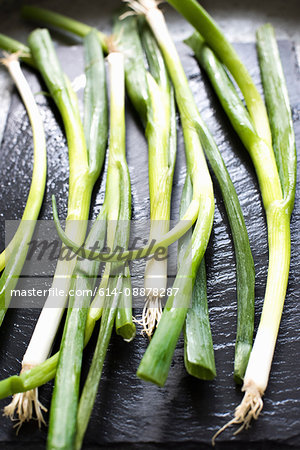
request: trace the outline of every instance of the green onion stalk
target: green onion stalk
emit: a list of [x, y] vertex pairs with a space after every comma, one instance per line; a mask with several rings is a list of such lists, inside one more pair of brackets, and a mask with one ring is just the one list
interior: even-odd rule
[[[80, 37], [84, 38], [92, 30], [91, 26], [84, 24], [78, 21], [65, 16], [54, 12], [50, 10], [33, 6], [24, 6], [22, 9], [22, 16], [27, 19], [32, 20], [40, 25], [48, 26], [51, 25], [58, 29], [60, 29], [74, 34]], [[107, 53], [107, 37], [103, 32], [97, 31], [99, 39], [101, 43], [104, 52]], [[24, 48], [26, 56], [29, 56]]]
[[[206, 286], [206, 279], [205, 258], [203, 257], [200, 266], [196, 275], [195, 282], [192, 294], [191, 303], [187, 313], [184, 329], [184, 361], [187, 372], [191, 375], [204, 380], [212, 380], [216, 375], [216, 371], [212, 338], [209, 320]], [[181, 199], [180, 211], [180, 215], [183, 216], [192, 196], [192, 185], [190, 179], [189, 172], [186, 177]], [[183, 258], [190, 239], [190, 233], [188, 233], [179, 240], [178, 247], [178, 267], [183, 259]]]
[[[258, 52], [268, 112], [247, 70], [218, 27], [198, 3], [192, 0], [187, 0], [184, 4], [176, 0], [168, 1], [191, 22], [201, 34], [207, 45], [203, 47], [201, 62], [204, 66], [223, 107], [249, 153], [254, 163], [260, 187], [267, 220], [269, 251], [269, 262], [267, 282], [263, 309], [258, 330], [246, 370], [242, 389], [246, 394], [235, 412], [235, 417], [216, 434], [213, 439], [229, 425], [236, 423], [241, 425], [238, 431], [249, 426], [252, 418], [257, 419], [263, 407], [262, 397], [267, 387], [274, 352], [287, 288], [290, 262], [290, 218], [294, 203], [296, 176], [296, 164], [295, 141], [290, 108], [286, 86], [274, 33], [270, 27], [264, 27], [258, 31]], [[243, 118], [248, 114], [248, 120], [244, 122], [240, 120], [240, 111], [244, 108], [236, 91], [225, 70], [224, 65], [234, 78], [243, 94], [248, 111], [243, 111]]]
[[[36, 67], [35, 63], [33, 60], [29, 47], [16, 40], [9, 37], [0, 33], [0, 48], [5, 51], [7, 52], [14, 53], [18, 53], [18, 57], [24, 62], [30, 66], [35, 67]], [[2, 253], [1, 255], [1, 263], [2, 261]]]
[[45, 192], [47, 165], [46, 146], [43, 122], [33, 95], [25, 77], [24, 76], [18, 60], [19, 53], [15, 53], [10, 55], [7, 54], [1, 61], [7, 68], [18, 89], [27, 111], [32, 128], [33, 134], [34, 158], [31, 185], [23, 215], [21, 221], [15, 234], [5, 251], [1, 255], [0, 260], [4, 261], [1, 265], [1, 271], [6, 266], [0, 278], [0, 326], [2, 323], [11, 299], [11, 293], [17, 283], [26, 259], [28, 248], [28, 244], [32, 237], [39, 214]]
[[[68, 79], [61, 69], [48, 31], [38, 29], [31, 34], [29, 38], [30, 53], [35, 65], [39, 70], [61, 114], [65, 128], [69, 150], [69, 188], [68, 211], [66, 226], [66, 233], [79, 244], [83, 243], [85, 237], [92, 191], [95, 182], [101, 170], [104, 158], [105, 149], [104, 140], [87, 149], [83, 126], [80, 117], [76, 96]], [[70, 261], [60, 260], [57, 265], [51, 290], [40, 316], [22, 362], [22, 373], [45, 361], [49, 354], [67, 301], [71, 278], [76, 262], [76, 256]], [[29, 420], [33, 412], [32, 401], [38, 410], [37, 390], [19, 395], [13, 399], [11, 406], [16, 408], [21, 421]], [[60, 297], [59, 308], [54, 303], [58, 300], [54, 297], [55, 287], [65, 292], [64, 297]], [[95, 109], [95, 120], [101, 120], [105, 129], [105, 114], [101, 114], [101, 110]], [[100, 90], [105, 88], [104, 84], [100, 82]], [[96, 126], [94, 133], [98, 134], [99, 130]], [[37, 411], [37, 416], [40, 417], [40, 411]]]
[[[145, 67], [144, 54], [139, 34], [137, 18], [132, 16], [122, 17], [115, 21], [114, 34], [118, 42], [118, 48], [124, 55], [125, 60], [126, 88], [133, 105], [139, 113], [144, 126], [149, 150], [149, 179], [150, 201], [150, 217], [151, 221], [149, 241], [156, 240], [169, 231], [170, 209], [173, 176], [176, 157], [176, 116], [174, 95], [162, 56], [151, 32], [145, 22], [141, 24], [141, 36], [144, 46], [149, 66], [149, 71]], [[138, 321], [143, 326], [143, 330], [150, 338], [160, 319], [162, 310], [161, 301], [167, 287], [167, 253], [159, 258], [151, 258], [146, 265], [144, 286], [147, 293], [147, 297], [143, 311], [142, 319]]]
[[36, 63], [33, 59], [30, 48], [19, 41], [16, 40], [0, 33], [0, 49], [6, 52], [13, 53], [18, 53], [18, 56], [21, 61], [34, 68], [37, 69], [37, 67]]
[[[150, 30], [144, 26], [142, 32], [142, 38], [150, 69], [146, 75], [148, 84], [149, 100], [146, 134], [149, 147], [149, 179], [150, 201], [150, 215], [151, 223], [149, 240], [158, 240], [169, 230], [171, 195], [176, 156], [176, 113], [174, 95], [162, 56]], [[162, 309], [161, 300], [165, 294], [167, 286], [167, 251], [159, 259], [153, 258], [146, 262], [145, 279], [145, 290], [149, 292], [142, 318], [144, 329], [150, 338], [155, 328], [160, 321]]]
[[[72, 277], [67, 316], [60, 348], [58, 362], [56, 372], [54, 389], [51, 403], [48, 439], [48, 448], [69, 448], [74, 439], [74, 431], [76, 423], [76, 417], [79, 394], [79, 387], [83, 352], [85, 341], [86, 322], [92, 297], [100, 266], [100, 262], [87, 260], [78, 258]], [[106, 212], [105, 207], [103, 207], [87, 238], [86, 243], [93, 246], [96, 242], [104, 246], [106, 233]]]

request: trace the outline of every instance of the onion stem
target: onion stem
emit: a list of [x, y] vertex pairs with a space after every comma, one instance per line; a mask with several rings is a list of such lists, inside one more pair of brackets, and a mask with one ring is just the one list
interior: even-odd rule
[[[212, 337], [210, 328], [206, 290], [206, 280], [205, 261], [203, 257], [195, 279], [195, 282], [192, 294], [191, 303], [187, 313], [184, 330], [184, 360], [186, 369], [189, 374], [198, 378], [206, 380], [211, 380], [216, 376], [216, 372], [213, 345]], [[183, 215], [192, 195], [192, 187], [189, 174], [187, 174], [182, 194], [180, 210], [180, 214]], [[178, 266], [182, 260], [190, 239], [189, 232], [178, 242]]]
[[32, 57], [31, 54], [29, 47], [28, 47], [20, 42], [0, 33], [0, 48], [5, 51], [12, 53], [14, 53], [18, 52], [18, 57], [27, 64], [33, 67], [36, 67]]
[[17, 54], [8, 55], [2, 61], [9, 71], [16, 85], [24, 103], [31, 123], [33, 134], [34, 156], [32, 179], [30, 189], [21, 222], [13, 238], [5, 251], [6, 266], [0, 280], [0, 325], [1, 325], [10, 302], [11, 298], [11, 292], [15, 287], [22, 270], [26, 257], [28, 249], [28, 243], [31, 239], [33, 234], [43, 200], [46, 182], [47, 161], [46, 150], [46, 146], [43, 122], [41, 117], [33, 95], [20, 67]]
[[[89, 177], [88, 157], [83, 129], [75, 96], [70, 84], [61, 70], [51, 39], [47, 30], [36, 30], [29, 36], [29, 42], [34, 59], [56, 104], [60, 111], [64, 122], [69, 149], [69, 163], [70, 167], [68, 213], [66, 225], [66, 233], [76, 241], [82, 243], [85, 236], [92, 188]], [[61, 297], [61, 308], [53, 308], [53, 294], [48, 296], [23, 360], [24, 365], [40, 364], [48, 357], [68, 296], [70, 282], [76, 261], [75, 257], [73, 261], [59, 261], [55, 273], [52, 287], [58, 287], [66, 292], [64, 298]], [[44, 336], [46, 329], [48, 337]]]
[[[252, 347], [254, 326], [254, 298], [255, 278], [254, 265], [247, 232], [244, 219], [236, 193], [227, 171], [215, 148], [215, 144], [203, 123], [199, 123], [199, 131], [203, 137], [203, 145], [205, 149], [211, 165], [218, 180], [222, 193], [229, 221], [234, 243], [236, 262], [237, 284], [237, 300], [238, 304], [237, 319], [237, 328], [235, 354], [234, 369], [234, 377], [237, 383], [242, 383]], [[206, 45], [199, 33], [195, 32], [189, 39], [185, 41], [194, 51], [197, 58], [206, 71], [213, 77], [218, 71], [219, 62], [215, 58], [212, 52]], [[227, 90], [227, 102], [230, 100], [232, 104], [232, 109], [235, 109], [238, 124], [247, 124], [250, 130], [254, 132], [250, 117], [239, 97], [231, 95], [232, 84], [225, 72], [221, 72], [224, 76], [218, 80], [218, 84], [223, 83], [220, 92]]]
[[[37, 7], [27, 6], [22, 7], [22, 15], [23, 17], [44, 25], [51, 25], [59, 29], [62, 29], [68, 32], [73, 33], [81, 37], [84, 37], [92, 31], [92, 27], [91, 27], [73, 19], [71, 19], [65, 16], [51, 11], [47, 9]], [[107, 52], [106, 36], [98, 30], [98, 35], [102, 46], [104, 51]]]
[[[142, 32], [142, 38], [150, 69], [146, 76], [148, 84], [149, 99], [148, 108], [148, 120], [146, 130], [146, 135], [149, 147], [149, 179], [150, 201], [150, 216], [151, 222], [149, 240], [157, 240], [169, 231], [170, 211], [173, 176], [175, 166], [177, 141], [176, 136], [176, 115], [174, 94], [161, 53], [151, 32], [145, 23]], [[153, 334], [154, 326], [159, 324], [161, 313], [161, 297], [154, 295], [155, 291], [165, 292], [167, 287], [167, 251], [161, 261], [153, 258], [146, 262], [144, 286], [149, 293], [147, 309], [143, 311], [142, 320], [144, 324], [144, 330], [150, 338]], [[155, 320], [149, 320], [153, 308], [155, 312]]]

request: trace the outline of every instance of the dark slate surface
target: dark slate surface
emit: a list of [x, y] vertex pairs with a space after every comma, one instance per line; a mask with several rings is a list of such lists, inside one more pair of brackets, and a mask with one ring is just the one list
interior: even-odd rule
[[[215, 184], [216, 208], [213, 230], [207, 253], [208, 296], [218, 378], [211, 382], [199, 381], [186, 374], [183, 362], [183, 339], [179, 339], [166, 387], [160, 388], [143, 382], [134, 375], [147, 345], [147, 340], [139, 335], [129, 345], [114, 335], [109, 348], [99, 392], [83, 448], [149, 449], [166, 448], [209, 449], [212, 434], [230, 418], [235, 407], [241, 400], [240, 388], [235, 386], [232, 375], [233, 369], [236, 310], [235, 264], [232, 242], [223, 202]], [[300, 211], [298, 183], [295, 209], [292, 220], [292, 260], [289, 287], [269, 384], [264, 401], [264, 410], [258, 422], [253, 424], [251, 430], [234, 437], [228, 431], [219, 438], [216, 449], [300, 449], [300, 400], [299, 377], [300, 368], [299, 309], [299, 288], [298, 275], [300, 244], [298, 227]], [[204, 76], [187, 48], [180, 44], [179, 49], [198, 105], [217, 141], [237, 190], [248, 230], [256, 268], [256, 328], [259, 319], [264, 291], [268, 258], [265, 219], [253, 167], [242, 145], [229, 124]], [[0, 178], [1, 243], [4, 242], [4, 219], [20, 219], [28, 191], [32, 165], [32, 138], [27, 116], [18, 96], [14, 91], [1, 149]], [[54, 191], [59, 201], [60, 216], [65, 217], [67, 201], [68, 160], [66, 144], [58, 114], [49, 98], [38, 96], [47, 136], [48, 166], [47, 192], [40, 218], [51, 219], [51, 195]], [[0, 332], [0, 378], [19, 372], [22, 357], [39, 313], [38, 309], [14, 310], [8, 312]], [[142, 130], [129, 104], [127, 110], [127, 145], [133, 197], [133, 217], [137, 219], [149, 217], [149, 199], [147, 183], [147, 149]], [[32, 449], [44, 448], [47, 430], [44, 426], [40, 432], [34, 422], [24, 425], [17, 437], [9, 420], [0, 417], [0, 447], [7, 449], [17, 448]], [[295, 125], [296, 138], [300, 149], [300, 107], [299, 76], [294, 50], [291, 42], [280, 42], [280, 51], [287, 80]], [[184, 149], [182, 135], [179, 130], [178, 157], [174, 182], [173, 209], [175, 219], [185, 173]], [[64, 68], [72, 78], [82, 70], [78, 61], [82, 50], [78, 47], [67, 48], [61, 47], [59, 52]], [[260, 80], [254, 44], [239, 44], [237, 48], [259, 87]], [[102, 177], [95, 189], [91, 219], [96, 217], [104, 198], [104, 178]], [[26, 75], [35, 93], [44, 88], [34, 73], [26, 69]], [[40, 389], [40, 400], [49, 408], [52, 382]], [[85, 353], [84, 366], [87, 370], [95, 340], [91, 341]], [[0, 407], [4, 407], [8, 401], [2, 399]]]

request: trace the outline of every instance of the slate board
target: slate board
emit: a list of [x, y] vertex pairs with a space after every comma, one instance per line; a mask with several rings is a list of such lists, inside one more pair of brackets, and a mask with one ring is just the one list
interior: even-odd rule
[[[224, 205], [218, 188], [215, 183], [216, 208], [213, 230], [206, 256], [209, 306], [218, 378], [210, 382], [199, 381], [186, 374], [183, 361], [183, 338], [179, 339], [166, 387], [160, 388], [137, 379], [135, 373], [148, 342], [139, 334], [130, 345], [113, 335], [108, 352], [98, 395], [83, 448], [149, 449], [166, 448], [209, 449], [212, 434], [229, 419], [242, 397], [239, 387], [235, 386], [232, 375], [236, 324], [236, 295], [234, 251]], [[299, 182], [292, 221], [292, 259], [288, 292], [269, 384], [264, 401], [264, 409], [259, 421], [253, 424], [250, 430], [233, 437], [230, 431], [219, 437], [216, 449], [275, 449], [300, 448], [300, 400], [299, 377], [300, 368], [299, 309], [299, 286], [298, 275], [300, 244], [298, 227], [300, 212]], [[252, 164], [240, 141], [233, 131], [206, 79], [188, 48], [181, 43], [178, 48], [199, 108], [218, 144], [238, 193], [248, 230], [255, 263], [256, 277], [256, 329], [261, 310], [266, 278], [266, 271], [268, 259], [266, 225], [256, 178]], [[4, 243], [4, 219], [20, 219], [28, 192], [32, 166], [32, 137], [27, 115], [18, 96], [14, 89], [1, 148], [0, 179], [1, 243]], [[68, 161], [66, 144], [60, 119], [50, 98], [38, 96], [37, 100], [43, 116], [47, 138], [48, 168], [47, 190], [40, 218], [51, 219], [51, 194], [56, 193], [60, 216], [65, 217], [67, 202]], [[129, 167], [132, 183], [133, 219], [149, 218], [149, 198], [147, 182], [147, 146], [137, 116], [127, 104], [127, 146]], [[17, 373], [25, 349], [39, 314], [37, 309], [16, 310], [10, 309], [0, 330], [0, 378]], [[17, 448], [34, 449], [44, 448], [47, 432], [44, 426], [40, 432], [34, 422], [24, 425], [17, 437], [9, 420], [0, 417], [0, 447], [7, 449]], [[297, 143], [300, 149], [300, 104], [299, 75], [293, 43], [285, 41], [280, 43], [280, 50], [288, 86], [293, 113]], [[175, 219], [178, 215], [178, 206], [185, 175], [185, 160], [182, 134], [179, 129], [178, 142], [178, 155], [174, 180], [173, 209]], [[59, 56], [67, 73], [73, 78], [81, 72], [81, 47], [59, 47]], [[237, 49], [258, 86], [261, 87], [255, 48], [254, 44], [238, 44]], [[104, 199], [105, 176], [101, 177], [95, 188], [91, 218], [95, 218]], [[39, 78], [27, 68], [26, 75], [34, 92], [45, 89]], [[40, 399], [45, 406], [50, 407], [52, 382], [40, 388]], [[85, 374], [96, 342], [94, 337], [85, 352], [84, 369]], [[2, 399], [0, 407], [4, 407], [8, 401]], [[58, 348], [58, 339], [54, 351]]]

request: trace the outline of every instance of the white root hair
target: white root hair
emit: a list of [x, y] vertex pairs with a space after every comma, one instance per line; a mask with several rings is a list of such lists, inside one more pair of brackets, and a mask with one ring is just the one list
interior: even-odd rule
[[142, 318], [138, 319], [134, 318], [135, 322], [142, 326], [142, 330], [141, 333], [142, 335], [146, 334], [150, 340], [160, 321], [163, 312], [162, 307], [161, 298], [157, 296], [148, 296], [145, 303], [142, 314]]
[[248, 429], [252, 420], [252, 419], [257, 420], [263, 408], [263, 404], [262, 395], [257, 387], [250, 383], [247, 387], [243, 387], [242, 391], [246, 391], [242, 401], [235, 411], [234, 418], [227, 423], [215, 433], [212, 439], [212, 444], [214, 447], [216, 438], [225, 430], [232, 425], [237, 424], [241, 424], [241, 426], [232, 434], [236, 435], [240, 433], [243, 429]]
[[[43, 411], [47, 413], [47, 408], [39, 401], [38, 396], [38, 390], [36, 387], [35, 389], [13, 395], [13, 398], [10, 404], [5, 407], [3, 415], [9, 417], [13, 421], [17, 421], [14, 426], [17, 430], [16, 429], [17, 435], [24, 422], [27, 422], [33, 419], [37, 420], [40, 429], [42, 424], [47, 425], [43, 416]], [[14, 417], [16, 412], [17, 418]], [[33, 416], [35, 411], [35, 417]]]

